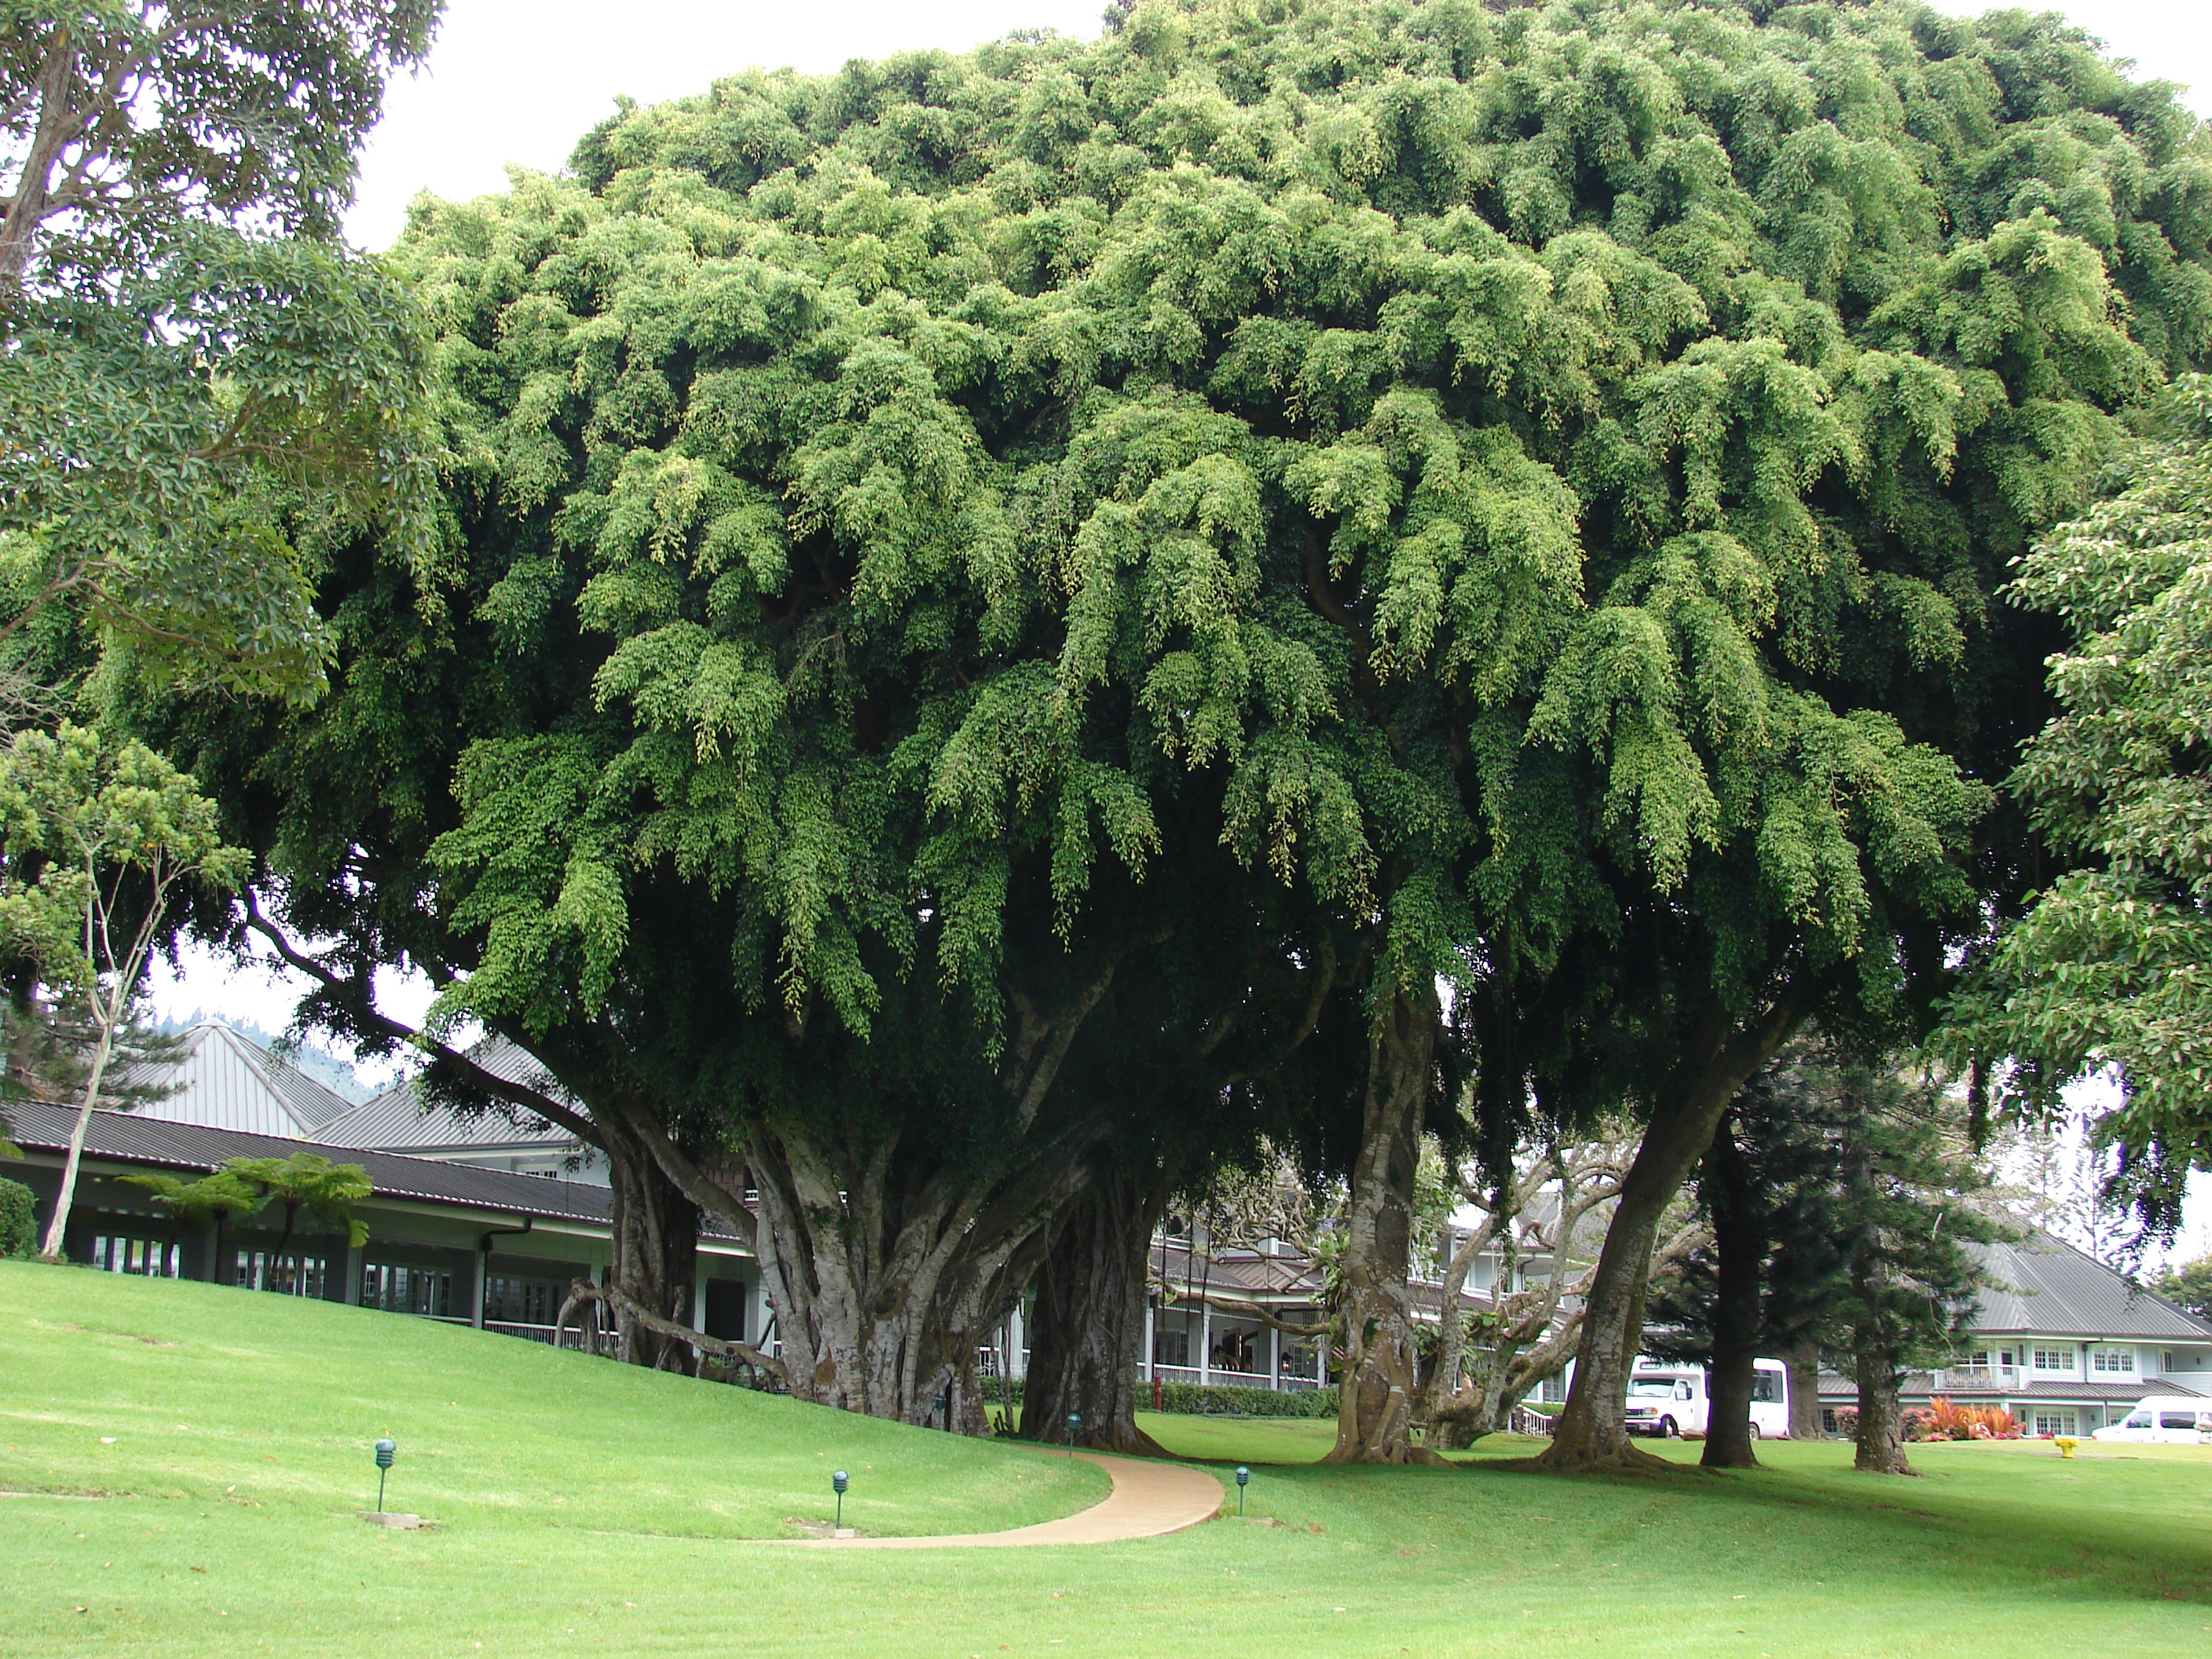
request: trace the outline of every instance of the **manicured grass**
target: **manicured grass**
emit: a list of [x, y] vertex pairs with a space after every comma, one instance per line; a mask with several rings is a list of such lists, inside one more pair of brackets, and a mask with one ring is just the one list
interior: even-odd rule
[[[842, 1462], [901, 1530], [1006, 1523], [1079, 1506], [1083, 1468], [1018, 1448], [962, 1443], [407, 1321], [208, 1289], [8, 1265], [0, 1283], [0, 1486], [116, 1493], [0, 1499], [0, 1653], [163, 1655], [629, 1655], [1204, 1656], [1224, 1650], [1307, 1656], [1680, 1656], [1824, 1659], [1987, 1650], [2030, 1656], [2212, 1652], [2212, 1452], [2151, 1449], [2061, 1460], [2044, 1444], [1917, 1448], [1923, 1481], [1853, 1477], [1841, 1445], [1767, 1445], [1758, 1474], [1569, 1480], [1534, 1474], [1486, 1449], [1462, 1469], [1346, 1469], [1284, 1462], [1326, 1440], [1326, 1424], [1148, 1417], [1198, 1455], [1253, 1464], [1249, 1514], [1168, 1538], [1084, 1548], [877, 1553], [792, 1549], [735, 1537], [825, 1510], [819, 1477]], [[355, 1522], [369, 1441], [388, 1428], [403, 1447], [394, 1503], [444, 1522], [437, 1533], [382, 1533]]]

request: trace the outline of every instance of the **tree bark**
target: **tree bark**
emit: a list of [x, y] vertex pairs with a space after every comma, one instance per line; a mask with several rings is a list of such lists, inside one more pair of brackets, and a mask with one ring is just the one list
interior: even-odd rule
[[1819, 1440], [1824, 1436], [1819, 1394], [1820, 1364], [1817, 1348], [1808, 1344], [1783, 1355], [1788, 1369], [1790, 1399], [1790, 1436], [1794, 1440]]
[[[698, 1206], [668, 1178], [643, 1140], [612, 1112], [601, 1111], [592, 1118], [610, 1170], [612, 1259], [608, 1281], [632, 1304], [670, 1322], [685, 1323], [696, 1282]], [[683, 1369], [692, 1363], [690, 1347], [633, 1317], [623, 1302], [611, 1304], [625, 1361], [654, 1369]]]
[[1882, 1272], [1870, 1250], [1856, 1252], [1852, 1266], [1854, 1298], [1866, 1313], [1851, 1334], [1858, 1402], [1854, 1468], [1859, 1471], [1908, 1476], [1917, 1474], [1904, 1450], [1899, 1393], [1902, 1374], [1896, 1340], [1879, 1311], [1885, 1291]]
[[1024, 1438], [1066, 1444], [1068, 1414], [1080, 1416], [1074, 1443], [1109, 1452], [1160, 1457], [1169, 1454], [1134, 1423], [1152, 1237], [1167, 1206], [1167, 1182], [1158, 1170], [1109, 1168], [1094, 1173], [1090, 1187], [1072, 1207], [1037, 1275], [1020, 1431]]
[[71, 1128], [53, 1213], [41, 1246], [41, 1257], [56, 1262], [64, 1259], [64, 1239], [81, 1165], [83, 1143], [112, 1049], [114, 1020], [100, 1016], [95, 991], [94, 1001], [100, 1028], [88, 1080]]
[[939, 1416], [940, 1398], [957, 1403], [956, 1421], [981, 1433], [975, 1363], [981, 1342], [1013, 1307], [1045, 1255], [1054, 1221], [1088, 1180], [1084, 1154], [1094, 1135], [1079, 1132], [952, 1170], [902, 1151], [895, 1132], [854, 1148], [792, 1131], [757, 1125], [746, 1136], [745, 1154], [759, 1195], [756, 1248], [793, 1397], [921, 1425]]
[[1716, 1295], [1711, 1323], [1712, 1345], [1707, 1435], [1699, 1462], [1705, 1468], [1748, 1468], [1759, 1467], [1751, 1433], [1750, 1411], [1762, 1312], [1765, 1240], [1754, 1218], [1757, 1196], [1748, 1189], [1751, 1176], [1725, 1114], [1705, 1158], [1707, 1206], [1712, 1224], [1716, 1260]]
[[1419, 1396], [1416, 1338], [1407, 1284], [1419, 1139], [1432, 1082], [1437, 1014], [1432, 989], [1400, 992], [1370, 1037], [1360, 1147], [1352, 1171], [1347, 1209], [1338, 1321], [1342, 1352], [1337, 1439], [1324, 1462], [1401, 1463], [1436, 1459], [1414, 1447], [1410, 1435]]
[[1722, 1115], [1737, 1091], [1787, 1039], [1799, 1022], [1796, 999], [1785, 993], [1749, 1026], [1732, 1029], [1717, 1007], [1709, 1009], [1701, 1030], [1686, 1045], [1690, 1054], [1662, 1087], [1648, 1127], [1624, 1182], [1589, 1288], [1572, 1385], [1540, 1465], [1561, 1471], [1670, 1467], [1632, 1444], [1626, 1426], [1626, 1386], [1642, 1336], [1644, 1305], [1659, 1224], [1688, 1174], [1711, 1144]]

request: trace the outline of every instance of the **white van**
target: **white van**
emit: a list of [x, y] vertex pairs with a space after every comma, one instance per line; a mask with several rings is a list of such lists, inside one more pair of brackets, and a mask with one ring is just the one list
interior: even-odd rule
[[2212, 1400], [2179, 1396], [2149, 1396], [2140, 1401], [2122, 1421], [2095, 1431], [2091, 1437], [2094, 1441], [2148, 1443], [2197, 1444], [2212, 1441]]
[[[1701, 1369], [1638, 1356], [1627, 1388], [1626, 1426], [1630, 1433], [1668, 1437], [1707, 1432], [1711, 1402], [1710, 1374]], [[1789, 1431], [1788, 1368], [1779, 1360], [1755, 1360], [1749, 1427], [1753, 1438], [1787, 1438]]]

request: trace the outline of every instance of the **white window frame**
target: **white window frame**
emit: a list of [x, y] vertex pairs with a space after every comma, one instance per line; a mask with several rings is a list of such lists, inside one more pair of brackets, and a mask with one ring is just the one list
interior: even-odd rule
[[2093, 1374], [2133, 1376], [2138, 1375], [2138, 1359], [2133, 1346], [2114, 1345], [2095, 1346], [2092, 1351], [2091, 1367]]

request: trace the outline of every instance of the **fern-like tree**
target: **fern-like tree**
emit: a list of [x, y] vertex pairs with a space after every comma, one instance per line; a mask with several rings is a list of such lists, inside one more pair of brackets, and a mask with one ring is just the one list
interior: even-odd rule
[[59, 1259], [86, 1132], [129, 1007], [179, 890], [196, 886], [220, 891], [234, 886], [245, 872], [246, 854], [222, 841], [215, 806], [198, 793], [192, 779], [137, 742], [112, 740], [99, 732], [64, 723], [57, 735], [20, 732], [0, 760], [0, 927], [16, 950], [37, 963], [47, 986], [82, 1004], [92, 1030], [90, 1047], [55, 1206], [41, 1248], [45, 1256]]
[[299, 1151], [285, 1157], [233, 1158], [222, 1170], [251, 1194], [254, 1209], [274, 1206], [283, 1216], [278, 1239], [270, 1256], [270, 1281], [272, 1289], [280, 1273], [289, 1274], [291, 1287], [297, 1289], [299, 1269], [288, 1255], [293, 1235], [302, 1216], [344, 1237], [349, 1246], [358, 1248], [368, 1238], [367, 1224], [353, 1214], [353, 1207], [374, 1191], [362, 1165], [335, 1163], [319, 1154]]
[[120, 1180], [145, 1192], [170, 1220], [173, 1237], [179, 1234], [193, 1236], [211, 1231], [207, 1276], [211, 1281], [220, 1276], [222, 1227], [224, 1221], [253, 1212], [266, 1202], [262, 1192], [234, 1170], [224, 1168], [188, 1182], [166, 1173], [125, 1175]]

